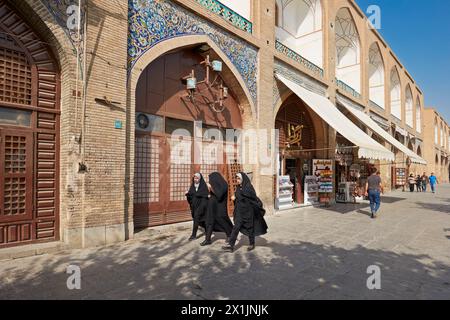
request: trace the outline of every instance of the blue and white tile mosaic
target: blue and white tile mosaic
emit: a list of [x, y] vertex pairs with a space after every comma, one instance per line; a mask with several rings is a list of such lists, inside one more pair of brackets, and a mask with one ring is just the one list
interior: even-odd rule
[[243, 78], [255, 104], [257, 100], [257, 74], [258, 52], [257, 48], [197, 16], [193, 13], [167, 0], [129, 0], [129, 10], [128, 14], [129, 26], [128, 51], [128, 71], [130, 72], [135, 64], [142, 55], [156, 45], [168, 39], [190, 35], [206, 35], [217, 45], [230, 60]]

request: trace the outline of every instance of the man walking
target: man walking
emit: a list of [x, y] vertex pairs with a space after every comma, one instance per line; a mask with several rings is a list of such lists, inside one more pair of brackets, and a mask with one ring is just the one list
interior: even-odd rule
[[369, 197], [370, 202], [371, 214], [371, 218], [373, 219], [377, 217], [377, 214], [381, 204], [381, 200], [382, 182], [381, 178], [377, 173], [377, 169], [373, 167], [371, 176], [368, 178], [365, 189], [365, 195]]
[[432, 192], [435, 193], [436, 193], [436, 186], [438, 183], [438, 181], [435, 175], [433, 174], [435, 173], [431, 173], [431, 177], [430, 175], [429, 180]]
[[427, 186], [429, 182], [429, 178], [426, 174], [426, 172], [424, 172], [422, 176], [422, 188], [423, 192], [427, 192]]

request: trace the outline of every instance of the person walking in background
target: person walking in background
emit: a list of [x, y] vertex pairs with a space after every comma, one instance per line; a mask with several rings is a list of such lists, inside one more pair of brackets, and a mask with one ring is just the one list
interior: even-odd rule
[[438, 183], [438, 181], [435, 175], [433, 174], [435, 173], [431, 173], [431, 176], [429, 178], [430, 185], [432, 192], [432, 193], [436, 193], [436, 186]]
[[[384, 194], [384, 188], [381, 184], [381, 194]], [[381, 172], [379, 170], [377, 173], [377, 176], [379, 176], [381, 180]]]
[[422, 190], [423, 192], [427, 192], [427, 186], [429, 182], [429, 178], [426, 174], [425, 172], [424, 172], [421, 178], [422, 178]]
[[414, 188], [416, 184], [416, 179], [415, 179], [413, 174], [411, 173], [408, 179], [409, 189], [410, 187], [410, 192], [414, 192]]
[[377, 175], [377, 169], [373, 167], [372, 171], [372, 175], [367, 179], [367, 181], [365, 189], [365, 195], [369, 197], [370, 202], [371, 214], [371, 218], [373, 219], [377, 217], [378, 210], [380, 209], [381, 203], [381, 198], [382, 182], [381, 177]]
[[422, 192], [422, 179], [420, 175], [417, 175], [416, 180], [416, 191], [418, 192]]

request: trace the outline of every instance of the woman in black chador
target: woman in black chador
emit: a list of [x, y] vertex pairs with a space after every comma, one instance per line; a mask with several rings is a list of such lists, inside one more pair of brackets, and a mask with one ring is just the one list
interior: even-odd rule
[[191, 237], [188, 239], [191, 241], [197, 239], [197, 232], [199, 225], [206, 230], [206, 212], [208, 201], [209, 193], [208, 188], [205, 181], [203, 177], [200, 173], [195, 173], [193, 177], [191, 186], [189, 190], [186, 194], [187, 200], [190, 206], [192, 216], [193, 220], [193, 228]]
[[209, 174], [209, 180], [210, 196], [208, 203], [206, 217], [206, 229], [205, 240], [201, 244], [201, 246], [211, 245], [211, 238], [213, 231], [218, 232], [224, 232], [229, 237], [233, 228], [233, 225], [227, 213], [227, 207], [228, 185], [223, 177], [217, 172]]
[[234, 251], [234, 247], [237, 237], [240, 232], [247, 236], [248, 236], [250, 245], [247, 250], [250, 251], [255, 248], [255, 237], [266, 234], [268, 227], [264, 219], [265, 210], [261, 201], [257, 196], [255, 190], [246, 174], [241, 172], [237, 174], [237, 178], [238, 186], [233, 200], [235, 201], [234, 218], [234, 227], [229, 241], [229, 245], [223, 248], [224, 250], [232, 252]]

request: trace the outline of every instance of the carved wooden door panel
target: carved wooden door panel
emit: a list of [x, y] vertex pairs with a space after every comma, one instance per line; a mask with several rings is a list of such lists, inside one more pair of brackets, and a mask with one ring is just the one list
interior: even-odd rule
[[0, 130], [0, 205], [0, 223], [11, 222], [15, 222], [25, 220], [31, 220], [33, 216], [33, 196], [34, 192], [33, 179], [33, 133], [29, 131], [9, 130]]

